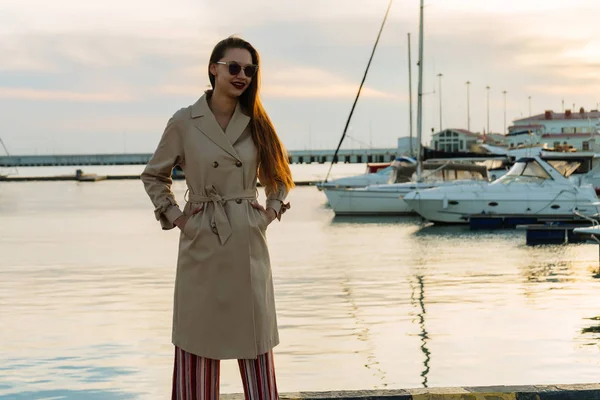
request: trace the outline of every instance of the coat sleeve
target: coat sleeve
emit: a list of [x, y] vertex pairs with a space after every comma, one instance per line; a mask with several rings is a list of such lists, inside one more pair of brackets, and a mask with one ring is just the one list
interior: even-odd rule
[[157, 147], [153, 155], [141, 175], [141, 179], [148, 195], [155, 208], [154, 213], [156, 219], [160, 222], [162, 229], [166, 230], [174, 228], [174, 221], [183, 214], [176, 201], [174, 194], [171, 189], [172, 181], [172, 171], [175, 165], [183, 163], [183, 148], [182, 129], [180, 129], [180, 122], [175, 114], [168, 122]]
[[286, 210], [290, 208], [290, 203], [284, 203], [285, 199], [286, 199], [289, 192], [284, 184], [279, 184], [276, 188], [266, 187], [265, 192], [267, 196], [266, 204], [266, 208], [272, 208], [275, 210], [277, 218], [280, 222], [282, 215]]

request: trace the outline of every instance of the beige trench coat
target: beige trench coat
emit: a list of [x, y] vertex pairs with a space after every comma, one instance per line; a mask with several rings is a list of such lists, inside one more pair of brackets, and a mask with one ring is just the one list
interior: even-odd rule
[[[250, 135], [249, 118], [238, 105], [224, 133], [208, 106], [205, 93], [195, 104], [177, 111], [169, 120], [156, 150], [141, 176], [146, 191], [155, 207], [155, 216], [165, 230], [174, 228], [173, 222], [183, 213], [188, 215], [196, 208], [203, 207], [203, 211], [190, 217], [180, 234], [175, 285], [172, 336], [172, 343], [190, 353], [213, 359], [250, 359], [267, 352], [279, 343], [271, 268], [266, 236], [268, 217], [250, 204], [257, 196], [257, 150]], [[176, 164], [184, 169], [188, 190], [185, 207], [181, 210], [171, 190], [171, 171]], [[277, 220], [290, 204], [283, 204], [288, 192], [283, 186], [267, 197], [267, 206], [277, 210]]]

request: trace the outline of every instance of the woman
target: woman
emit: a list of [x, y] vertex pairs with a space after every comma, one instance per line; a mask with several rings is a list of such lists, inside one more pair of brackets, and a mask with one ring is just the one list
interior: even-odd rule
[[[175, 346], [175, 361], [173, 383], [173, 399], [219, 399], [219, 359], [238, 359], [246, 399], [278, 399], [272, 350], [279, 342], [269, 255], [266, 239], [266, 228], [275, 219], [279, 220], [290, 204], [283, 204], [290, 189], [294, 186], [286, 153], [259, 99], [259, 54], [249, 43], [239, 38], [231, 37], [218, 43], [212, 52], [208, 68], [212, 90], [208, 90], [195, 104], [177, 111], [169, 120], [156, 150], [141, 176], [146, 191], [155, 207], [155, 216], [165, 230], [177, 227], [181, 230], [175, 284], [172, 341]], [[185, 207], [182, 212], [171, 190], [171, 171], [176, 164], [184, 170], [188, 188]], [[265, 188], [267, 199], [264, 207], [257, 202], [257, 177]]]

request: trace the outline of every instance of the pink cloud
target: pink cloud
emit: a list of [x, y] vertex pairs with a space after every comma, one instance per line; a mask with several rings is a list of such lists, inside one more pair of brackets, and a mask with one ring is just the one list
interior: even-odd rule
[[18, 88], [0, 87], [0, 98], [4, 98], [45, 101], [45, 100], [64, 101], [100, 102], [125, 102], [134, 100], [134, 97], [130, 94], [122, 92], [95, 92], [90, 93], [82, 92], [54, 90], [46, 90], [27, 88]]

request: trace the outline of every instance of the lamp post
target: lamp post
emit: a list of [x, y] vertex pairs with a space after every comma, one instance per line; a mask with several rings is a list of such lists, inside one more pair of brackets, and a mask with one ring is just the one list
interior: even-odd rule
[[470, 86], [471, 82], [469, 81], [466, 82], [467, 92], [467, 128], [469, 132], [470, 130]]
[[531, 96], [528, 96], [529, 108], [529, 115], [531, 118], [532, 113], [531, 115]]
[[440, 73], [437, 75], [439, 79], [439, 110], [440, 108], [439, 115], [439, 123], [440, 127], [439, 129], [441, 133], [442, 129], [442, 78], [443, 74]]
[[503, 91], [504, 99], [504, 127], [503, 129], [505, 135], [506, 133], [506, 101], [506, 97], [507, 91], [505, 90]]
[[487, 96], [487, 133], [490, 133], [489, 114], [489, 100], [490, 86], [486, 86]]
[[409, 142], [410, 156], [412, 157], [414, 156], [413, 143], [413, 113], [412, 92], [412, 88], [411, 55], [411, 40], [410, 33], [408, 33], [408, 62], [409, 84], [409, 123], [410, 137], [409, 135], [410, 144]]

